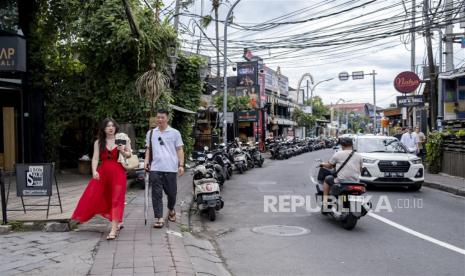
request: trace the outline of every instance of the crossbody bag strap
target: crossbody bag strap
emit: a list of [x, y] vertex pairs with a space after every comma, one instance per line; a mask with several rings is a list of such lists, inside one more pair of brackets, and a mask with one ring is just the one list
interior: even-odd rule
[[153, 147], [152, 142], [152, 138], [153, 130], [154, 129], [150, 130], [149, 146], [149, 165], [151, 165], [153, 156], [152, 153], [152, 149]]
[[341, 166], [335, 173], [336, 177], [337, 175], [347, 163], [353, 155], [355, 151], [353, 149], [352, 151], [348, 157]]

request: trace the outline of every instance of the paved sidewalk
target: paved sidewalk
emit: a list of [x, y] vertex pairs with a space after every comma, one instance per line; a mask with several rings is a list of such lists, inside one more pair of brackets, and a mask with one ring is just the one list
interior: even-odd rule
[[[121, 275], [196, 275], [189, 256], [184, 246], [183, 239], [183, 232], [188, 230], [187, 214], [189, 207], [186, 202], [190, 196], [192, 199], [190, 179], [190, 175], [186, 175], [178, 179], [178, 200], [175, 208], [177, 212], [177, 221], [174, 223], [165, 219], [165, 227], [161, 229], [156, 229], [152, 227], [154, 220], [153, 212], [150, 199], [147, 225], [144, 225], [144, 190], [139, 191], [134, 199], [128, 203], [125, 210], [124, 227], [121, 231], [117, 239], [113, 241], [107, 241], [103, 235], [98, 247], [94, 262], [89, 275], [110, 275], [114, 276]], [[165, 218], [167, 217], [166, 196], [164, 199], [164, 210]]]
[[425, 173], [425, 177], [424, 186], [445, 191], [457, 195], [465, 197], [465, 179], [463, 178], [456, 177], [445, 174], [439, 173], [441, 174], [433, 174]]

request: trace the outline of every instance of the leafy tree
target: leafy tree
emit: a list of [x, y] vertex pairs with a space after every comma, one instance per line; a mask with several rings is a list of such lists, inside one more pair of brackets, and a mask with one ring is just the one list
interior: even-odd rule
[[316, 119], [322, 119], [327, 115], [329, 114], [329, 108], [325, 106], [320, 96], [314, 96], [313, 99], [310, 99], [306, 101], [306, 104], [310, 106], [312, 106], [312, 114], [315, 118]]

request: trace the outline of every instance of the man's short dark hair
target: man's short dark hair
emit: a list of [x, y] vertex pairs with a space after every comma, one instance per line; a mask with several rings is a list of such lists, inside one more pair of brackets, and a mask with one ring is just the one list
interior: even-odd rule
[[165, 109], [158, 109], [157, 112], [157, 114], [166, 114], [164, 115], [169, 116], [169, 111]]
[[342, 137], [344, 138], [339, 138], [339, 143], [341, 146], [346, 147], [353, 146], [353, 142], [352, 138], [346, 137]]

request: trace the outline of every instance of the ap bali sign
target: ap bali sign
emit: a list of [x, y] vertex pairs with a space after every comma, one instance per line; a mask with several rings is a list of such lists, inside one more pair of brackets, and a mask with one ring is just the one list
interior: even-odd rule
[[24, 38], [17, 36], [0, 36], [0, 72], [26, 72], [26, 43]]
[[418, 87], [420, 83], [420, 80], [418, 76], [413, 72], [409, 71], [405, 71], [397, 75], [394, 81], [394, 85], [395, 89], [401, 93], [410, 93], [415, 91]]

